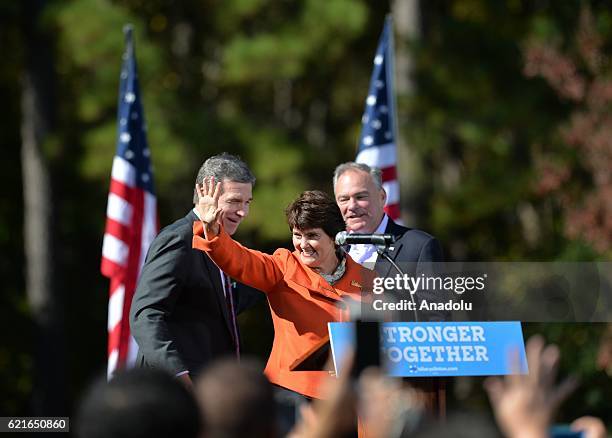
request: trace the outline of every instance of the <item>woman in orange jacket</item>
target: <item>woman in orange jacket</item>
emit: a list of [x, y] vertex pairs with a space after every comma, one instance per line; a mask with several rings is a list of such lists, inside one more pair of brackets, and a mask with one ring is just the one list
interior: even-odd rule
[[235, 241], [222, 228], [220, 218], [221, 211], [217, 208], [222, 185], [211, 180], [195, 188], [200, 198], [196, 208], [202, 221], [194, 223], [193, 247], [206, 252], [222, 271], [242, 283], [258, 289], [266, 294], [271, 311], [275, 333], [272, 350], [264, 372], [272, 383], [311, 398], [321, 398], [320, 389], [322, 382], [330, 377], [328, 371], [292, 371], [288, 368], [294, 361], [302, 356], [327, 335], [327, 322], [350, 321], [351, 302], [358, 303], [369, 289], [374, 274], [355, 262], [340, 248], [335, 245], [334, 236], [346, 228], [339, 209], [331, 197], [320, 191], [305, 191], [285, 211], [289, 227], [292, 232], [294, 252], [280, 247], [271, 255], [244, 247]]

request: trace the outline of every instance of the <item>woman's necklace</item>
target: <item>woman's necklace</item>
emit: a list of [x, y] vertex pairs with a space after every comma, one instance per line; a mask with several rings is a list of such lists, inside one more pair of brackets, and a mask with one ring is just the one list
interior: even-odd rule
[[344, 274], [346, 270], [346, 258], [343, 254], [338, 258], [340, 258], [340, 262], [334, 271], [330, 274], [320, 273], [321, 276], [331, 285], [337, 282]]

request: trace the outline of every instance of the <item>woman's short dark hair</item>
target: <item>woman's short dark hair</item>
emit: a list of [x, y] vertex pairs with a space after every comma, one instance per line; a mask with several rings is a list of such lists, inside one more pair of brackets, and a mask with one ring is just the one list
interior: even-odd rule
[[315, 191], [306, 191], [302, 193], [286, 208], [285, 212], [290, 231], [294, 228], [301, 230], [305, 230], [315, 228], [320, 228], [333, 240], [338, 232], [346, 230], [346, 226], [339, 208], [332, 197], [321, 191], [313, 190]]

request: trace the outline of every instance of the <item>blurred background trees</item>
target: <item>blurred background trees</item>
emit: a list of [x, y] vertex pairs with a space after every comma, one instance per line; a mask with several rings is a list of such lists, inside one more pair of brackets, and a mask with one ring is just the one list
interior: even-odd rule
[[[65, 367], [54, 371], [63, 384], [68, 410], [87, 381], [105, 368], [107, 280], [98, 273], [111, 163], [115, 148], [117, 95], [124, 23], [134, 23], [137, 56], [162, 227], [190, 209], [193, 179], [201, 162], [211, 154], [227, 151], [241, 155], [252, 167], [258, 179], [251, 215], [241, 226], [238, 237], [248, 245], [269, 249], [290, 244], [282, 210], [302, 189], [317, 188], [331, 192], [331, 174], [336, 164], [353, 158], [375, 50], [385, 14], [392, 10], [405, 21], [405, 1], [328, 0], [280, 1], [248, 0], [205, 1], [137, 0], [36, 0], [0, 3], [0, 45], [3, 49], [0, 88], [2, 98], [0, 232], [2, 291], [0, 298], [0, 411], [6, 415], [32, 412], [37, 387], [37, 352], [65, 356]], [[576, 1], [460, 0], [446, 2], [413, 2], [411, 9], [417, 20], [396, 36], [402, 94], [398, 98], [401, 145], [399, 164], [404, 222], [438, 236], [451, 260], [609, 260], [612, 253], [612, 138], [610, 64], [612, 17], [610, 1]], [[28, 181], [41, 188], [35, 208], [47, 202], [51, 258], [49, 291], [53, 315], [59, 315], [67, 333], [51, 345], [39, 335], [41, 312], [28, 297], [26, 227]], [[593, 353], [601, 326], [527, 326], [527, 331], [544, 331], [568, 353], [567, 369], [579, 372], [593, 386], [569, 407], [612, 413], [609, 382], [595, 369]], [[28, 22], [46, 38], [33, 52], [35, 59], [51, 63], [39, 87], [54, 100], [36, 150], [49, 175], [39, 184], [25, 170], [26, 133], [21, 127], [33, 120], [23, 103], [32, 52]], [[271, 335], [264, 307], [242, 319], [248, 349], [266, 358]], [[455, 392], [457, 400], [479, 400], [472, 390], [462, 393], [461, 382]]]

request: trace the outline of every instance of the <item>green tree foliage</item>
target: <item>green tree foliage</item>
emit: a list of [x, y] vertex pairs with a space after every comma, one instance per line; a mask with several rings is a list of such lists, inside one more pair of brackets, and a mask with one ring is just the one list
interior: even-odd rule
[[602, 253], [612, 253], [612, 174], [612, 119], [609, 114], [612, 104], [612, 82], [609, 65], [609, 58], [603, 50], [606, 32], [610, 32], [611, 15], [605, 10], [595, 18], [589, 6], [585, 4], [582, 8], [578, 27], [575, 36], [568, 42], [565, 54], [558, 39], [549, 35], [534, 39], [526, 46], [526, 75], [543, 77], [563, 100], [572, 103], [572, 110], [567, 120], [558, 130], [559, 142], [564, 147], [542, 147], [538, 152], [540, 177], [537, 187], [538, 193], [543, 196], [554, 196], [559, 203], [564, 218], [565, 234], [571, 238], [581, 238]]
[[[522, 1], [491, 2], [472, 0], [458, 0], [451, 3], [423, 2], [423, 33], [420, 39], [410, 41], [416, 57], [415, 69], [416, 93], [399, 100], [409, 118], [402, 128], [418, 160], [409, 167], [417, 174], [416, 183], [421, 185], [413, 203], [417, 211], [408, 211], [409, 220], [416, 216], [420, 224], [442, 239], [451, 258], [474, 260], [590, 260], [609, 257], [608, 235], [604, 238], [608, 217], [596, 208], [577, 219], [570, 213], [584, 212], [589, 207], [587, 194], [594, 192], [609, 210], [611, 198], [606, 188], [609, 180], [609, 158], [612, 146], [609, 138], [599, 135], [607, 125], [607, 94], [594, 90], [601, 104], [593, 111], [587, 99], [569, 99], [563, 95], [568, 70], [582, 78], [589, 87], [608, 82], [607, 55], [611, 39], [609, 3], [590, 2], [594, 19], [587, 32], [580, 24], [580, 11], [585, 2], [565, 2], [555, 5]], [[589, 412], [610, 418], [610, 377], [595, 367], [597, 343], [603, 326], [582, 324], [526, 325], [526, 336], [540, 332], [561, 347], [564, 371], [580, 374], [584, 385], [569, 402], [562, 413], [565, 420]], [[577, 40], [594, 44], [589, 53], [598, 52], [599, 70], [589, 72], [588, 61], [581, 56]], [[558, 178], [559, 163], [572, 169], [572, 184], [557, 184], [541, 190], [553, 177]], [[538, 70], [529, 67], [535, 48], [546, 47], [555, 55], [540, 61]], [[577, 119], [586, 113], [597, 120], [591, 133], [576, 129]], [[597, 150], [589, 142], [597, 135]], [[569, 59], [565, 71], [558, 66]], [[598, 160], [592, 160], [595, 150], [599, 153]]]
[[[359, 112], [365, 95], [373, 49], [385, 11], [382, 7], [373, 13], [362, 1], [335, 0], [327, 2], [310, 1], [297, 4], [257, 1], [203, 2], [77, 0], [48, 2], [40, 24], [52, 31], [57, 84], [56, 126], [44, 148], [50, 165], [57, 222], [58, 252], [54, 268], [59, 288], [65, 293], [70, 367], [65, 372], [73, 386], [66, 388], [74, 398], [93, 374], [104, 371], [108, 282], [98, 273], [109, 177], [116, 140], [116, 103], [123, 42], [122, 27], [128, 22], [134, 24], [139, 73], [155, 173], [162, 227], [183, 214], [191, 207], [192, 185], [197, 168], [207, 156], [223, 151], [238, 153], [250, 163], [258, 177], [251, 217], [242, 229], [242, 239], [261, 248], [285, 245], [289, 241], [282, 209], [302, 190], [316, 186], [330, 191], [331, 171], [338, 160], [352, 157]], [[21, 24], [28, 8], [16, 2], [2, 4], [2, 42], [8, 53], [0, 76], [7, 128], [2, 131], [4, 181], [0, 232], [3, 254], [15, 254], [0, 263], [4, 275], [2, 305], [8, 316], [1, 319], [5, 333], [21, 333], [0, 346], [3, 412], [27, 413], [32, 382], [32, 345], [30, 312], [25, 301], [23, 272], [22, 203], [19, 166], [19, 79], [23, 70]], [[353, 57], [365, 45], [367, 57]], [[356, 94], [353, 78], [361, 82]]]
[[[249, 162], [258, 177], [250, 216], [240, 228], [238, 237], [245, 243], [265, 250], [290, 243], [282, 210], [301, 190], [317, 188], [331, 192], [331, 174], [336, 164], [353, 158], [374, 55], [388, 3], [371, 0], [227, 0], [222, 2], [210, 0], [75, 0], [50, 2], [43, 19], [54, 32], [57, 85], [57, 127], [46, 147], [51, 167], [58, 221], [56, 274], [66, 296], [71, 392], [73, 400], [93, 374], [104, 371], [106, 346], [107, 281], [98, 273], [110, 171], [116, 143], [116, 105], [124, 23], [134, 24], [137, 57], [162, 226], [183, 215], [191, 206], [193, 180], [198, 167], [207, 156], [223, 151], [237, 153]], [[543, 195], [534, 189], [541, 178], [538, 150], [563, 158], [567, 152], [558, 131], [575, 109], [572, 102], [560, 98], [545, 80], [525, 75], [525, 47], [536, 38], [556, 38], [563, 50], [577, 32], [580, 3], [576, 0], [553, 4], [527, 1], [456, 0], [452, 2], [420, 2], [422, 37], [406, 42], [414, 59], [414, 93], [399, 97], [399, 126], [415, 158], [399, 163], [402, 186], [405, 219], [439, 237], [451, 259], [581, 259], [598, 256], [588, 241], [566, 234], [558, 198]], [[0, 7], [0, 39], [5, 61], [0, 72], [0, 93], [4, 97], [1, 164], [0, 233], [2, 287], [0, 328], [6, 333], [21, 333], [0, 344], [0, 391], [4, 395], [0, 409], [12, 414], [25, 412], [32, 381], [29, 314], [25, 301], [23, 273], [22, 206], [19, 165], [19, 80], [23, 65], [19, 26], [26, 9], [18, 2], [1, 2]], [[253, 349], [263, 356], [266, 346], [257, 342], [267, 336], [263, 313], [244, 320], [248, 328], [244, 331]], [[605, 53], [610, 49], [610, 17], [605, 2], [591, 2]], [[585, 363], [597, 339], [587, 328], [584, 362], [574, 362], [581, 370], [596, 375]], [[581, 341], [562, 334], [562, 348], [577, 349]]]
[[[407, 136], [421, 158], [412, 169], [420, 173], [424, 188], [418, 213], [426, 212], [428, 227], [447, 244], [449, 252], [454, 258], [545, 259], [558, 258], [577, 259], [591, 258], [596, 255], [576, 232], [569, 241], [558, 231], [565, 226], [559, 204], [548, 196], [544, 197], [535, 189], [542, 176], [540, 149], [545, 147], [559, 152], [562, 148], [557, 131], [571, 113], [572, 106], [543, 81], [525, 74], [524, 46], [543, 33], [554, 33], [559, 41], [570, 40], [577, 31], [580, 2], [568, 2], [554, 6], [517, 1], [487, 2], [466, 0], [447, 3], [424, 3], [424, 32], [421, 39], [413, 42], [417, 59], [416, 76], [418, 93], [405, 101], [411, 121], [405, 124]], [[596, 14], [604, 24], [610, 20], [605, 6], [597, 6]]]

